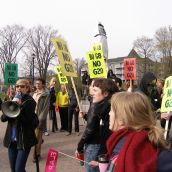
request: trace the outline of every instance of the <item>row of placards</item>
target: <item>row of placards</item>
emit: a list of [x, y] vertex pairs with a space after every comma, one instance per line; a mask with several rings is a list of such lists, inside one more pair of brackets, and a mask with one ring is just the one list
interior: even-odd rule
[[[86, 58], [88, 63], [88, 68], [90, 76], [90, 78], [107, 77], [107, 71], [105, 65], [103, 53], [102, 49], [101, 44], [97, 44], [93, 45], [93, 50], [87, 52], [86, 54]], [[53, 37], [52, 42], [56, 50], [60, 64], [62, 72], [65, 76], [77, 77], [77, 73], [74, 66], [68, 47], [65, 41], [60, 38], [54, 38]]]
[[[56, 38], [52, 39], [52, 41], [56, 50], [60, 64], [60, 66], [55, 67], [55, 70], [58, 76], [60, 84], [66, 84], [68, 83], [67, 78], [66, 76], [77, 77], [77, 73], [75, 68], [67, 45], [65, 41], [60, 38]], [[106, 78], [107, 76], [107, 71], [105, 63], [102, 49], [101, 44], [94, 44], [92, 50], [87, 52], [86, 55], [90, 77], [91, 78], [98, 78], [102, 77]], [[161, 112], [163, 112], [172, 111], [172, 76], [171, 76], [166, 79], [164, 89], [164, 94], [162, 102]], [[136, 80], [136, 59], [134, 58], [127, 58], [129, 59], [124, 59], [124, 76], [125, 80]], [[18, 78], [18, 65], [16, 64], [8, 64], [8, 62], [5, 66], [5, 84], [10, 85], [14, 85], [16, 81]]]
[[[77, 74], [74, 67], [71, 56], [66, 43], [61, 39], [53, 39], [52, 41], [54, 45], [57, 52], [61, 67], [62, 72], [61, 73], [60, 68], [56, 68], [57, 74], [58, 72], [59, 79], [61, 82], [67, 80], [67, 77], [65, 80], [63, 74], [67, 76], [72, 76], [76, 77], [78, 75]], [[86, 55], [90, 77], [91, 78], [107, 77], [107, 72], [105, 63], [102, 49], [101, 44], [94, 44], [92, 50], [87, 52]], [[164, 94], [162, 102], [161, 112], [163, 112], [172, 111], [172, 76], [168, 78], [165, 80]], [[124, 76], [125, 80], [136, 80], [136, 59], [134, 58], [127, 58], [129, 59], [124, 59]], [[60, 78], [61, 76], [62, 80]]]
[[[102, 77], [106, 78], [107, 76], [107, 68], [105, 62], [101, 43], [96, 43], [98, 44], [94, 44], [91, 51], [86, 52], [86, 58], [88, 65], [88, 69], [90, 76], [90, 78], [102, 78]], [[62, 72], [65, 76], [68, 76], [77, 77], [77, 73], [74, 66], [71, 55], [69, 51], [68, 47], [65, 41], [60, 38], [53, 38], [52, 41], [56, 50], [60, 64]], [[134, 58], [127, 58], [129, 59], [124, 59], [124, 76], [125, 80], [136, 80], [136, 59]]]
[[[57, 72], [59, 79], [60, 83], [66, 83], [68, 79], [64, 77], [67, 76], [77, 77], [77, 73], [74, 66], [71, 55], [69, 51], [68, 47], [65, 41], [59, 38], [53, 38], [52, 41], [57, 53], [61, 68], [61, 70], [58, 66], [55, 70]], [[94, 44], [91, 51], [86, 52], [86, 57], [88, 65], [89, 75], [90, 73], [90, 78], [99, 78], [103, 77], [106, 78], [107, 76], [107, 69], [105, 64], [104, 57], [101, 44]], [[18, 78], [18, 65], [16, 64], [8, 64], [8, 62], [5, 66], [5, 75], [4, 79], [6, 85], [14, 85]], [[124, 62], [124, 75], [125, 79], [130, 79], [135, 80], [136, 78], [136, 60], [132, 58], [133, 59], [125, 59]], [[58, 70], [59, 71], [61, 72], [59, 74]]]

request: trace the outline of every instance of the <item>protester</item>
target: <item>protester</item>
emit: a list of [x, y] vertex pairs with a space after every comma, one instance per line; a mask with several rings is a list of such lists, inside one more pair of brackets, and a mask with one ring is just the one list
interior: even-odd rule
[[43, 130], [45, 129], [46, 121], [47, 116], [49, 108], [49, 96], [47, 91], [45, 91], [45, 80], [41, 78], [37, 78], [39, 79], [36, 79], [36, 90], [33, 95], [33, 97], [37, 104], [36, 103], [36, 108], [35, 112], [38, 116], [39, 120], [39, 124], [35, 131], [38, 142], [38, 143], [35, 147], [35, 149], [33, 155], [33, 162], [36, 162], [37, 158], [39, 161], [41, 157], [41, 148], [42, 140]]
[[[112, 96], [111, 102], [110, 121], [109, 129], [113, 131], [113, 133], [107, 141], [107, 151], [108, 149], [107, 157], [109, 157], [109, 164], [106, 171], [111, 172], [129, 172], [133, 171], [140, 172], [146, 171], [144, 172], [168, 172], [172, 171], [172, 165], [171, 161], [172, 151], [167, 149], [169, 148], [164, 138], [163, 134], [163, 130], [156, 125], [156, 120], [154, 117], [150, 103], [147, 97], [141, 93], [137, 92], [131, 93], [126, 92], [122, 92], [116, 94]], [[97, 162], [91, 162], [90, 165], [95, 165]]]
[[68, 94], [69, 96], [69, 100], [68, 115], [68, 134], [67, 132], [66, 136], [71, 135], [72, 131], [72, 124], [73, 116], [74, 114], [75, 126], [75, 131], [78, 136], [79, 136], [79, 118], [78, 120], [79, 114], [79, 109], [77, 105], [77, 101], [74, 90], [72, 87], [69, 90]]
[[[86, 162], [89, 162], [93, 160], [97, 160], [97, 156], [100, 154], [106, 153], [106, 148], [105, 143], [107, 139], [110, 135], [111, 133], [109, 129], [109, 118], [110, 104], [109, 100], [110, 100], [112, 94], [118, 91], [117, 87], [111, 79], [106, 79], [100, 78], [102, 79], [95, 79], [93, 82], [93, 87], [92, 91], [93, 99], [91, 106], [91, 107], [88, 113], [87, 124], [86, 128], [78, 144], [76, 152], [76, 155], [82, 153], [84, 150], [84, 158]], [[88, 172], [97, 172], [100, 170], [97, 168], [93, 168], [91, 167], [87, 164], [85, 164], [85, 171]]]
[[139, 87], [139, 90], [143, 93], [148, 96], [150, 96], [150, 91], [152, 91], [152, 90], [156, 84], [157, 79], [155, 75], [151, 72], [146, 72], [141, 79]]
[[89, 76], [87, 71], [84, 71], [84, 73], [82, 77], [82, 84], [84, 85], [88, 85], [90, 81], [88, 80], [90, 80], [90, 76]]
[[52, 132], [54, 132], [58, 130], [57, 121], [55, 108], [56, 104], [56, 99], [55, 90], [56, 78], [52, 78], [50, 81], [50, 86], [49, 90], [50, 98], [49, 115], [51, 120], [52, 120]]
[[61, 124], [61, 128], [60, 130], [61, 132], [68, 131], [68, 113], [69, 99], [68, 94], [66, 90], [65, 85], [62, 84], [60, 87], [60, 90], [57, 95], [56, 99], [56, 103], [58, 107], [59, 111]]
[[88, 86], [90, 83], [90, 77], [87, 71], [84, 71], [84, 73], [82, 77], [82, 84], [83, 96], [84, 100], [88, 94]]
[[9, 101], [13, 99], [15, 95], [15, 91], [13, 87], [11, 85], [7, 90], [4, 100], [5, 101]]
[[28, 92], [30, 88], [29, 87], [29, 83], [27, 80], [21, 79], [16, 82], [16, 96], [18, 100], [18, 105], [19, 103], [21, 108], [20, 110], [20, 114], [16, 117], [12, 118], [5, 116], [9, 114], [3, 114], [1, 117], [1, 121], [4, 122], [8, 122], [4, 140], [4, 146], [8, 148], [8, 153], [11, 171], [14, 172], [24, 172], [27, 160], [28, 157], [32, 146], [34, 146], [37, 142], [34, 130], [33, 122], [35, 113], [36, 102], [34, 100], [29, 94]]
[[122, 87], [122, 80], [120, 78], [116, 77], [114, 80], [120, 92], [123, 91], [124, 91]]
[[112, 79], [116, 79], [116, 76], [113, 72], [111, 68], [108, 72], [107, 77], [107, 78]]
[[164, 84], [162, 80], [158, 79], [156, 83], [155, 88], [152, 92], [151, 96], [152, 98], [153, 103], [154, 101], [154, 105], [155, 109], [160, 109], [161, 108], [161, 104], [163, 95], [163, 88]]

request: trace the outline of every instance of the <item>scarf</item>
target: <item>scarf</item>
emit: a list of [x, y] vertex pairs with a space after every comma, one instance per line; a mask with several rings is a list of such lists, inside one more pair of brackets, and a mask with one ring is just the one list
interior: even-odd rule
[[159, 153], [160, 149], [153, 146], [149, 140], [148, 139], [148, 132], [144, 130], [145, 131], [135, 131], [131, 130], [124, 128], [126, 129], [121, 129], [111, 135], [107, 141], [107, 148], [108, 154], [107, 152], [108, 157], [110, 157], [116, 145], [119, 141], [121, 139], [125, 136], [126, 136], [125, 142], [124, 143], [119, 153], [119, 155], [116, 163], [115, 172], [156, 172], [157, 170], [157, 157]]

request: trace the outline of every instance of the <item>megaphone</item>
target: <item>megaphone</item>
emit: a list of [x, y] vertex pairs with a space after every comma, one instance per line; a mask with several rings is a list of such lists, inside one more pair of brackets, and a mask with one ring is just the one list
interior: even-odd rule
[[21, 110], [20, 111], [20, 106], [17, 102], [13, 101], [8, 101], [4, 102], [1, 106], [2, 111], [7, 117], [11, 118], [15, 118], [19, 115]]

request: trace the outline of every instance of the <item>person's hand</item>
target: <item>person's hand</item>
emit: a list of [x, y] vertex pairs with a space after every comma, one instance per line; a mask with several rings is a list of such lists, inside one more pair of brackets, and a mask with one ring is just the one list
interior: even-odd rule
[[169, 120], [170, 116], [171, 118], [171, 113], [169, 112], [163, 112], [165, 113], [161, 113], [161, 119], [164, 119]]
[[12, 101], [14, 101], [18, 103], [19, 104], [21, 104], [22, 94], [21, 92], [16, 92], [16, 94]]
[[77, 149], [75, 152], [75, 156], [76, 158], [79, 153]]
[[130, 80], [130, 84], [127, 90], [127, 92], [132, 92], [133, 89], [132, 80]]
[[79, 112], [79, 108], [78, 105], [75, 109], [76, 112]]
[[55, 111], [58, 112], [59, 112], [59, 108], [58, 105], [55, 105]]
[[75, 158], [76, 156], [77, 160], [81, 153], [82, 154], [83, 154], [83, 151], [82, 153], [80, 151], [79, 153], [77, 149], [75, 152]]
[[79, 113], [79, 117], [83, 118], [84, 116], [84, 114], [81, 110]]
[[91, 161], [90, 163], [89, 161], [89, 166], [94, 167], [98, 167], [98, 165], [99, 165], [97, 161]]

